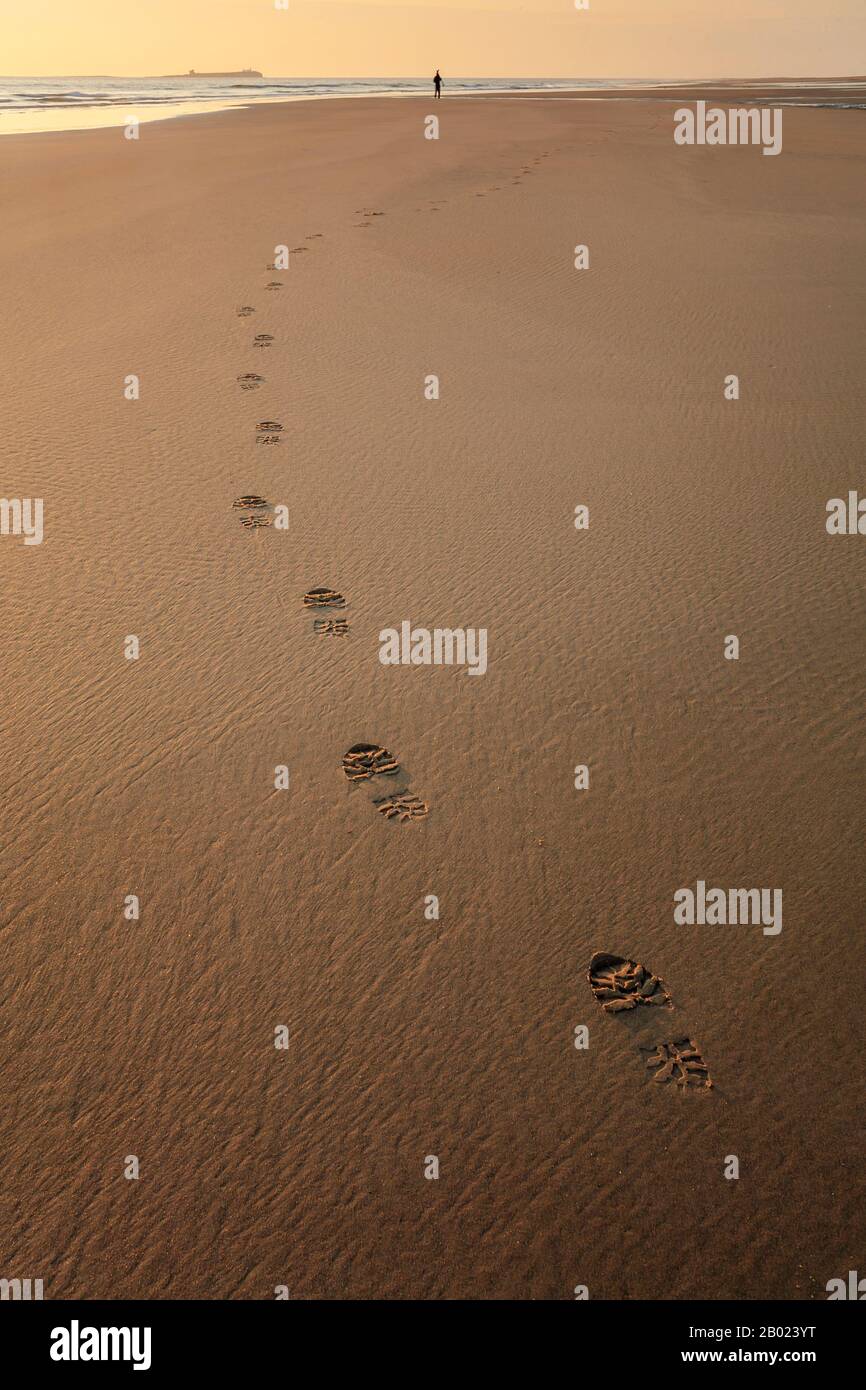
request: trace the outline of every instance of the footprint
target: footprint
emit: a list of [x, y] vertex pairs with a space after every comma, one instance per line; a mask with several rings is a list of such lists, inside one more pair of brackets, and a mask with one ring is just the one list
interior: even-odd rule
[[242, 390], [249, 391], [259, 389], [260, 385], [264, 383], [265, 378], [255, 373], [246, 373], [238, 376], [237, 380], [240, 385]]
[[247, 513], [239, 518], [241, 526], [247, 529], [257, 529], [272, 526], [272, 518], [269, 512], [271, 504], [265, 499], [258, 495], [245, 495], [232, 502], [232, 509], [242, 509]]
[[253, 314], [256, 310], [251, 306], [246, 305], [238, 307], [237, 311], [237, 316], [242, 317], [247, 317]]
[[396, 817], [401, 821], [420, 819], [427, 816], [429, 809], [426, 803], [414, 796], [406, 794], [389, 797], [374, 798], [373, 803], [384, 816], [389, 819]]
[[697, 1044], [686, 1036], [666, 1042], [662, 1042], [652, 1046], [641, 1046], [640, 1050], [645, 1056], [646, 1066], [656, 1069], [652, 1078], [653, 1082], [665, 1084], [672, 1081], [682, 1087], [711, 1089], [713, 1085]]
[[[308, 591], [303, 597], [303, 605], [308, 608], [313, 608], [329, 611], [347, 607], [347, 602], [342, 594], [327, 587], [321, 587]], [[323, 618], [314, 620], [313, 631], [316, 635], [346, 635], [349, 630], [349, 624], [345, 619], [335, 618]]]
[[302, 246], [298, 246], [291, 249], [290, 254], [299, 254], [297, 253], [308, 252], [309, 248]]
[[[371, 780], [377, 776], [397, 776], [401, 772], [398, 762], [390, 752], [380, 745], [368, 744], [356, 744], [344, 754], [342, 764], [344, 773], [349, 781]], [[429, 811], [428, 805], [411, 793], [403, 776], [404, 785], [390, 793], [372, 797], [372, 803], [386, 819], [404, 822], [421, 819], [427, 816]]]
[[304, 238], [307, 240], [322, 238], [324, 234], [320, 233], [315, 233], [313, 234], [309, 234]]
[[343, 608], [347, 606], [345, 597], [338, 592], [326, 587], [322, 587], [308, 591], [303, 597], [303, 604], [308, 607]]
[[658, 1005], [671, 1007], [670, 994], [662, 981], [637, 962], [605, 953], [595, 953], [591, 959], [588, 974], [588, 978], [594, 996], [605, 1012], [617, 1012], [633, 1009], [640, 1005]]
[[269, 348], [274, 339], [273, 335], [265, 334], [258, 334], [254, 340], [254, 346], [263, 349]]
[[261, 421], [256, 426], [257, 437], [256, 438], [256, 444], [273, 445], [280, 443], [280, 435], [284, 429], [283, 425], [278, 422], [272, 421]]
[[[653, 1070], [652, 1081], [663, 1084], [671, 1082], [684, 1090], [711, 1089], [713, 1084], [699, 1046], [693, 1038], [681, 1030], [674, 1031], [666, 1018], [673, 1005], [667, 985], [644, 966], [635, 961], [606, 953], [595, 953], [590, 961], [587, 977], [594, 996], [605, 1012], [629, 1016], [625, 1020], [634, 1037], [646, 1068]], [[661, 1007], [663, 1014], [645, 1012], [644, 1005]]]
[[399, 771], [399, 765], [387, 749], [379, 745], [367, 744], [356, 744], [343, 755], [342, 768], [349, 781], [365, 780], [377, 775], [396, 775]]
[[267, 284], [266, 289], [269, 291], [276, 291], [282, 288], [283, 282], [272, 281]]

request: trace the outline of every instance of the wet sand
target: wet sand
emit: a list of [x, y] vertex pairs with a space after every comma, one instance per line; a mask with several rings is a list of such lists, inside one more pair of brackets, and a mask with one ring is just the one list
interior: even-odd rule
[[[1, 1275], [44, 1279], [46, 1297], [272, 1298], [280, 1285], [296, 1298], [567, 1299], [583, 1284], [592, 1298], [824, 1298], [826, 1281], [863, 1266], [862, 1034], [864, 538], [826, 534], [826, 500], [865, 486], [863, 115], [855, 111], [785, 109], [783, 154], [675, 146], [672, 102], [494, 98], [297, 104], [150, 124], [135, 143], [116, 130], [15, 137], [0, 142], [4, 287], [3, 496], [45, 498], [44, 543], [3, 535], [4, 697], [0, 711], [2, 1026], [0, 1140]], [[585, 977], [594, 950], [632, 957], [661, 975], [716, 1084], [696, 1095], [653, 1084], [623, 1019], [603, 1014]], [[488, 629], [489, 670], [381, 665], [379, 631], [403, 623]], [[696, 884], [784, 889], [784, 930], [674, 923], [674, 892]], [[340, 765], [357, 742], [383, 743], [430, 814], [413, 824], [385, 820]], [[316, 636], [303, 594], [324, 585], [345, 595], [348, 634]], [[247, 493], [288, 508], [288, 530], [242, 528], [232, 502]], [[262, 421], [282, 423], [279, 445], [256, 444]], [[278, 244], [294, 249], [286, 273], [267, 270]], [[589, 245], [590, 269], [574, 270], [574, 245]], [[740, 660], [724, 660], [726, 635], [739, 635]], [[729, 373], [740, 376], [740, 400], [723, 398]], [[253, 371], [266, 381], [245, 393], [236, 377]], [[576, 765], [589, 766], [589, 790], [574, 790]], [[140, 400], [123, 398], [128, 375], [140, 377]], [[434, 109], [441, 139], [422, 138]]]

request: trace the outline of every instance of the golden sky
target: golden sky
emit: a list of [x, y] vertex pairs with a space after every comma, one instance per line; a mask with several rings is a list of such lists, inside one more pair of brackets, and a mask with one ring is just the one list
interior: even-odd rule
[[866, 0], [589, 0], [589, 11], [576, 11], [573, 0], [327, 0], [289, 0], [288, 10], [276, 10], [274, 0], [0, 0], [0, 75], [151, 75], [254, 67], [269, 76], [298, 77], [426, 77], [438, 66], [445, 76], [664, 77], [856, 75], [866, 73]]

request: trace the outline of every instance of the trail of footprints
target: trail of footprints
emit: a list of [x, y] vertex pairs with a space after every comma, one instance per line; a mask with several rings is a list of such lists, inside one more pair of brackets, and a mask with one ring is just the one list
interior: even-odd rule
[[[386, 750], [378, 745], [359, 744], [348, 750], [343, 759], [343, 771], [350, 781], [371, 781], [374, 777], [399, 775], [399, 765]], [[303, 608], [316, 610], [322, 615], [314, 618], [312, 629], [315, 636], [346, 636], [350, 630], [348, 620], [335, 614], [347, 606], [344, 596], [333, 589], [322, 587], [310, 590], [303, 597]], [[694, 1077], [699, 1056], [688, 1039], [678, 1039], [658, 1045], [666, 1051], [654, 1054], [648, 1065], [658, 1065], [658, 1079], [675, 1079], [683, 1085], [683, 1077]], [[373, 797], [373, 803], [385, 818], [406, 822], [425, 818], [429, 807], [404, 786], [390, 794]], [[636, 1004], [630, 1001], [636, 990], [641, 1003], [662, 1003], [655, 986], [649, 992], [646, 977], [633, 984], [632, 977], [615, 977], [601, 988], [614, 991], [604, 1002], [608, 1011], [633, 1008]], [[272, 527], [273, 505], [260, 494], [243, 494], [232, 503], [232, 509], [240, 512], [239, 523], [246, 530], [258, 530]], [[255, 445], [278, 446], [285, 427], [278, 421], [264, 420], [256, 423]], [[266, 382], [266, 378], [258, 372], [248, 371], [238, 375], [237, 382], [242, 392], [258, 391]], [[385, 211], [363, 207], [354, 211], [362, 220], [352, 225], [359, 228], [370, 228], [373, 218], [384, 217]], [[254, 335], [252, 345], [255, 350], [268, 351], [275, 340], [273, 333], [262, 332]], [[519, 172], [524, 175], [531, 173], [550, 152], [545, 151]], [[256, 313], [255, 306], [244, 304], [236, 309], [237, 317], [248, 318]], [[448, 203], [446, 199], [429, 200], [427, 211], [437, 213]], [[277, 279], [266, 282], [265, 292], [278, 293], [285, 283]], [[309, 246], [299, 245], [289, 249], [292, 256], [308, 252]], [[499, 184], [475, 195], [479, 197], [502, 190]], [[305, 235], [307, 243], [323, 238], [323, 232]], [[268, 272], [278, 271], [276, 262], [267, 265]], [[521, 183], [516, 174], [512, 183]]]
[[[383, 211], [377, 210], [359, 209], [354, 211], [356, 216], [360, 216], [366, 219], [374, 217], [380, 217], [385, 215]], [[373, 224], [367, 220], [353, 224], [356, 227], [368, 227]]]
[[[519, 171], [515, 171], [511, 179], [511, 186], [520, 185], [525, 176], [534, 174], [544, 159], [548, 157], [550, 151], [543, 151], [541, 154], [532, 159], [528, 165], [522, 167]], [[475, 192], [475, 197], [485, 197], [492, 193], [501, 191], [502, 185], [492, 185], [484, 190]], [[431, 207], [431, 211], [437, 209]]]
[[659, 1019], [650, 1036], [641, 1027], [645, 1009], [672, 1011], [674, 1007], [669, 990], [663, 981], [638, 962], [607, 953], [594, 953], [590, 962], [587, 976], [592, 993], [604, 1012], [631, 1017], [642, 1030], [643, 1041], [637, 1043], [646, 1068], [653, 1072], [652, 1081], [661, 1084], [673, 1083], [684, 1092], [711, 1089], [713, 1084], [698, 1043], [687, 1034], [678, 1031], [672, 1037], [672, 1030]]
[[[323, 615], [313, 618], [312, 632], [317, 636], [346, 636], [350, 630], [347, 619], [335, 615], [347, 607], [347, 600], [340, 592], [328, 586], [312, 588], [302, 596], [302, 607]], [[368, 781], [381, 776], [400, 776], [399, 763], [381, 745], [359, 744], [349, 749], [342, 759], [343, 770], [349, 781]], [[373, 796], [373, 804], [385, 819], [405, 822], [423, 819], [428, 815], [428, 806], [411, 792], [403, 777], [402, 785], [391, 793]], [[238, 520], [244, 529], [255, 530], [272, 526], [273, 505], [261, 494], [250, 493], [236, 497], [231, 508], [241, 513]], [[256, 424], [255, 445], [278, 445], [284, 432], [283, 423], [264, 419]], [[259, 390], [267, 378], [256, 372], [242, 372], [235, 379], [243, 392]], [[275, 340], [271, 334], [261, 333], [254, 336], [253, 347], [267, 349]], [[247, 318], [256, 313], [255, 306], [243, 305], [236, 310], [238, 317]], [[283, 281], [269, 281], [265, 288], [272, 293], [282, 289]], [[364, 209], [355, 214], [367, 217], [385, 216], [383, 212]], [[310, 249], [304, 245], [292, 248], [290, 255]], [[306, 240], [320, 239], [324, 234], [318, 232], [309, 235]], [[273, 271], [278, 268], [272, 262], [266, 269]], [[355, 225], [370, 226], [369, 221]]]

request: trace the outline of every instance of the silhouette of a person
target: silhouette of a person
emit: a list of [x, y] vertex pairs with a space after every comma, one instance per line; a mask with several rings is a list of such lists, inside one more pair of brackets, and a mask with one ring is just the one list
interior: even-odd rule
[[442, 80], [438, 69], [438, 67], [434, 76], [435, 96], [437, 99], [441, 99], [441, 88]]

